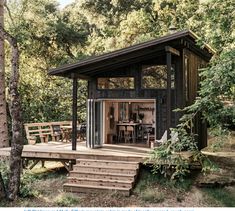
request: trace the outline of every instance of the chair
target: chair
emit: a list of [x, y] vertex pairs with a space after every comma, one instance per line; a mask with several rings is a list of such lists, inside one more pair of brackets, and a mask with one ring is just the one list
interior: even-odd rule
[[78, 133], [79, 139], [80, 141], [84, 141], [86, 138], [86, 122], [81, 123], [78, 127]]
[[60, 126], [61, 125], [52, 125], [52, 133], [51, 137], [52, 135], [52, 140], [55, 141], [59, 141], [60, 140], [62, 136], [62, 132]]
[[125, 132], [126, 130], [125, 126], [119, 126], [118, 131], [118, 142], [119, 142], [123, 139], [125, 139]]
[[128, 139], [130, 141], [132, 138], [132, 142], [135, 142], [135, 134], [134, 127], [132, 126], [127, 126], [127, 129], [125, 133], [125, 143]]
[[161, 139], [159, 140], [155, 140], [151, 141], [151, 145], [150, 143], [151, 147], [152, 148], [153, 148], [157, 145], [158, 146], [167, 142], [167, 131], [166, 129]]

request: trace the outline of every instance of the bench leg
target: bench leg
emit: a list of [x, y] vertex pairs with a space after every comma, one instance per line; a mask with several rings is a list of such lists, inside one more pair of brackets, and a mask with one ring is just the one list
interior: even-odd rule
[[52, 136], [52, 141], [55, 142], [56, 140], [56, 136]]
[[40, 137], [41, 143], [48, 143], [49, 137], [50, 136], [42, 136]]

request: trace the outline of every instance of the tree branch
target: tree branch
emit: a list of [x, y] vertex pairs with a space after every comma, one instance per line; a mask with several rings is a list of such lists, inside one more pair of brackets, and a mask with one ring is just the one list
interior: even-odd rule
[[10, 10], [8, 6], [7, 7], [7, 3], [5, 0], [4, 7], [5, 7], [7, 11], [11, 21], [14, 27], [15, 29], [16, 27], [15, 22], [14, 21]]

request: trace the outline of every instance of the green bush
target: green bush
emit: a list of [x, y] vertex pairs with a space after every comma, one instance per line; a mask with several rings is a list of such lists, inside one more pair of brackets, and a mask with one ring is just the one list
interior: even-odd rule
[[38, 194], [37, 189], [36, 191], [33, 187], [33, 184], [38, 177], [32, 174], [25, 172], [27, 173], [22, 174], [21, 179], [20, 192], [20, 196], [23, 198], [32, 197], [36, 197]]
[[4, 186], [7, 186], [9, 181], [9, 161], [6, 159], [1, 159], [0, 162], [0, 170], [4, 184], [6, 185]]

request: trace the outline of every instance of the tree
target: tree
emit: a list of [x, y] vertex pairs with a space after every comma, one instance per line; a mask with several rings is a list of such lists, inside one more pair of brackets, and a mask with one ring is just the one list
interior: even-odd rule
[[1, 171], [0, 174], [0, 200], [4, 199], [5, 197], [6, 199], [6, 193], [5, 186], [2, 176]]
[[18, 89], [19, 77], [19, 52], [16, 39], [6, 32], [3, 27], [0, 26], [0, 35], [6, 39], [10, 45], [12, 50], [11, 55], [11, 72], [9, 89], [10, 97], [10, 110], [12, 122], [12, 140], [11, 144], [10, 163], [9, 189], [8, 191], [9, 193], [8, 198], [11, 200], [15, 200], [19, 193], [20, 182], [21, 166], [21, 156], [23, 148], [23, 133], [22, 131], [23, 127], [22, 123], [21, 106], [20, 97]]
[[[0, 148], [9, 146], [8, 136], [7, 121], [7, 111], [6, 106], [5, 87], [5, 71], [4, 62], [5, 58], [4, 47], [4, 39], [1, 35], [0, 37]], [[2, 26], [3, 28], [4, 22], [4, 0], [0, 0], [0, 26]]]
[[[54, 1], [48, 0], [32, 1], [22, 0], [16, 1], [8, 0], [8, 7], [12, 14], [6, 13], [6, 21], [5, 28], [17, 39], [21, 54], [20, 59], [20, 70], [21, 74], [19, 88], [22, 102], [23, 122], [40, 122], [69, 120], [71, 117], [71, 81], [67, 79], [48, 76], [47, 71], [50, 68], [74, 61], [83, 57], [88, 35], [90, 30], [89, 25], [86, 21], [84, 16], [81, 15], [78, 10], [69, 10], [66, 8], [60, 11]], [[79, 121], [85, 121], [86, 99], [86, 81], [79, 81], [79, 90], [80, 99], [78, 102], [79, 107], [78, 111]], [[6, 74], [9, 75], [10, 69], [10, 61], [6, 65]], [[7, 55], [7, 62], [9, 59]]]

